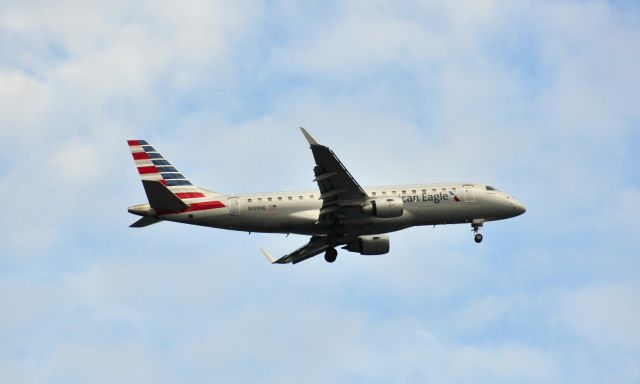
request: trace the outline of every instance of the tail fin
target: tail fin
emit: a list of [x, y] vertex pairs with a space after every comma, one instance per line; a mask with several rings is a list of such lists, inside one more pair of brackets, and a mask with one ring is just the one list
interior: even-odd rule
[[151, 207], [165, 211], [179, 211], [185, 208], [189, 205], [205, 200], [209, 197], [217, 196], [217, 194], [209, 191], [206, 191], [194, 186], [174, 167], [158, 152], [144, 140], [128, 140], [127, 142], [131, 151], [146, 192]]
[[170, 212], [179, 212], [185, 210], [188, 206], [185, 202], [180, 199], [165, 186], [158, 181], [148, 180], [143, 180], [142, 182], [150, 205], [157, 213]]

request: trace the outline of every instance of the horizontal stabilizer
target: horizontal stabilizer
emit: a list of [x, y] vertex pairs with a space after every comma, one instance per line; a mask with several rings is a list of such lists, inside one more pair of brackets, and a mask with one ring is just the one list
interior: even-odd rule
[[142, 180], [143, 185], [149, 202], [150, 206], [157, 211], [179, 212], [187, 208], [187, 204], [186, 204], [165, 186], [161, 182], [153, 180]]
[[143, 217], [137, 221], [130, 225], [130, 227], [134, 228], [145, 227], [159, 222], [163, 220], [154, 217], [148, 216], [144, 216], [146, 217]]

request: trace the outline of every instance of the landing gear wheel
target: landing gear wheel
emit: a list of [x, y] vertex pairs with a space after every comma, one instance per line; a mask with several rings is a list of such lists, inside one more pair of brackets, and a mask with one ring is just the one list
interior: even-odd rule
[[477, 244], [478, 243], [482, 242], [483, 239], [483, 235], [479, 233], [480, 230], [483, 226], [484, 219], [474, 219], [471, 224], [472, 228], [472, 230], [474, 233], [474, 240]]
[[324, 257], [327, 262], [332, 263], [336, 260], [338, 252], [333, 248], [329, 248], [326, 252]]

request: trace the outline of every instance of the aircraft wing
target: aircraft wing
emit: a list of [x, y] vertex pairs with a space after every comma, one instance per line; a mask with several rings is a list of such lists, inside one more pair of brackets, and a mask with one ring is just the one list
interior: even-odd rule
[[276, 260], [270, 253], [263, 249], [261, 249], [262, 252], [269, 261], [273, 264], [284, 264], [291, 263], [295, 264], [317, 255], [325, 251], [329, 246], [327, 236], [312, 236], [308, 243], [292, 252]]
[[320, 213], [319, 222], [333, 222], [337, 214], [343, 207], [348, 206], [360, 205], [368, 196], [362, 188], [345, 167], [332, 150], [328, 147], [317, 143], [313, 138], [305, 129], [301, 127], [302, 132], [310, 145], [316, 164], [314, 168], [315, 180], [317, 183], [321, 194], [320, 197], [323, 201]]

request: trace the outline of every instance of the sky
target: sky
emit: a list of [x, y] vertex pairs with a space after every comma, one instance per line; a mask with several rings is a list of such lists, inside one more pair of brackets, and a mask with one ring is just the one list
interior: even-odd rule
[[[0, 5], [0, 194], [5, 202], [0, 227], [0, 383], [226, 382], [331, 383], [625, 383], [640, 382], [640, 166], [637, 159], [640, 142], [640, 5], [633, 1], [308, 1], [19, 1], [5, 0]], [[125, 140], [145, 138], [197, 185], [228, 194], [258, 191], [312, 189], [313, 158], [298, 127], [305, 126], [319, 142], [330, 146], [362, 185], [470, 181], [495, 185], [527, 205], [526, 215], [485, 225], [483, 244], [475, 244], [468, 226], [417, 227], [390, 234], [391, 253], [370, 257], [342, 251], [333, 265], [318, 257], [296, 265], [268, 265], [258, 247], [283, 256], [306, 242], [306, 237], [244, 233], [166, 223], [135, 230], [126, 207], [147, 201]]]

